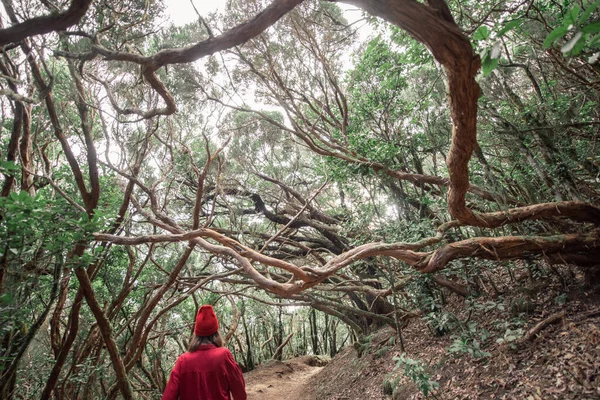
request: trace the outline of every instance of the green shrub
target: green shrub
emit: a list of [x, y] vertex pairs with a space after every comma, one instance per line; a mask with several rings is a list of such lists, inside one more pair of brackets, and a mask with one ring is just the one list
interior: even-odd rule
[[401, 356], [393, 358], [397, 363], [395, 368], [403, 368], [404, 375], [410, 379], [416, 384], [418, 389], [422, 392], [424, 396], [428, 396], [439, 387], [439, 383], [435, 381], [431, 380], [431, 375], [427, 372], [425, 367], [421, 361], [409, 358], [402, 354]]
[[389, 352], [390, 348], [389, 346], [384, 346], [378, 350], [374, 353], [375, 359], [379, 359], [383, 357]]

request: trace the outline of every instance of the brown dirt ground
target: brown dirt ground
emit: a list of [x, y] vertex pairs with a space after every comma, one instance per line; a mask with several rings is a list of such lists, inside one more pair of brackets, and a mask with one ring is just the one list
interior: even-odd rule
[[250, 372], [245, 374], [246, 388], [248, 396], [248, 400], [306, 400], [305, 394], [309, 380], [323, 369], [323, 365], [328, 361], [322, 357], [304, 356], [282, 362], [280, 361], [271, 361]]

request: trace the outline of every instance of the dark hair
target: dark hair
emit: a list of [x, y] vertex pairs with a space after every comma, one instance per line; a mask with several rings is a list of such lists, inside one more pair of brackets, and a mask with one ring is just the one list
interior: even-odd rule
[[193, 352], [197, 351], [200, 346], [207, 344], [212, 344], [218, 347], [223, 347], [224, 343], [222, 337], [218, 331], [212, 335], [208, 336], [202, 336], [192, 335], [190, 342], [188, 346], [188, 352]]

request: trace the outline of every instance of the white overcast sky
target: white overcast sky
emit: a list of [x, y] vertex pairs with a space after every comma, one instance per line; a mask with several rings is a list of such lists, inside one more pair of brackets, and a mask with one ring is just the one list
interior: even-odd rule
[[191, 3], [193, 1], [194, 4], [199, 13], [203, 16], [207, 16], [208, 13], [223, 9], [226, 3], [226, 0], [167, 0], [166, 1], [167, 8], [166, 13], [176, 25], [181, 25], [198, 20], [197, 16]]
[[[197, 16], [191, 3], [192, 1], [199, 13], [205, 17], [211, 12], [224, 10], [227, 0], [164, 0], [167, 6], [166, 15], [177, 25], [183, 25], [197, 20]], [[349, 22], [353, 23], [361, 18], [361, 11], [355, 7], [344, 4], [337, 4], [344, 11], [344, 15]], [[364, 29], [359, 30], [361, 37], [365, 38], [372, 31], [366, 24], [362, 24]]]

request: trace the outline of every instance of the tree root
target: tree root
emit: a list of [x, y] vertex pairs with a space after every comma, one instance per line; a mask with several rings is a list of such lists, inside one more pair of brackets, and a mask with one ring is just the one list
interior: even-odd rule
[[558, 322], [562, 320], [565, 316], [565, 312], [563, 311], [551, 315], [537, 324], [526, 333], [520, 340], [521, 344], [529, 341], [533, 341], [538, 333], [539, 333], [550, 325]]

